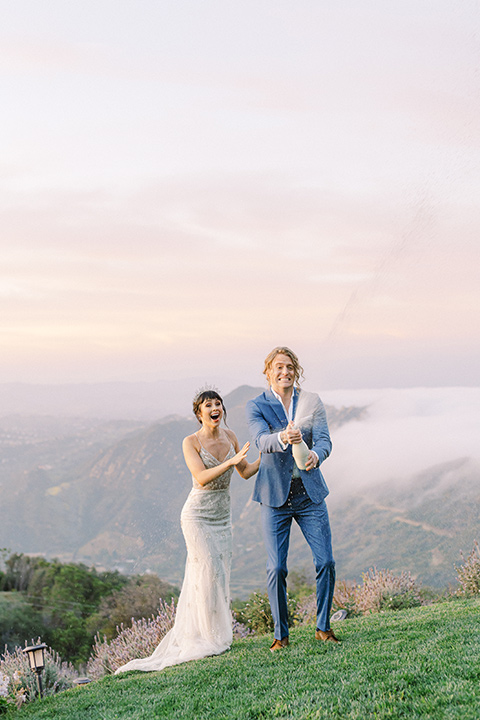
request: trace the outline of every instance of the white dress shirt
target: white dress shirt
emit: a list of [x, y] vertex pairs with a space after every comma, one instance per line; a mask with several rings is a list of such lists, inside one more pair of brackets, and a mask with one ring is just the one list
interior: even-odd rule
[[[293, 422], [293, 394], [290, 402], [288, 411], [284, 404], [281, 396], [271, 387], [271, 390], [273, 394], [280, 402], [283, 408], [288, 422]], [[284, 450], [286, 450], [289, 444], [283, 442], [281, 436], [283, 430], [278, 433], [278, 438], [281, 445]], [[316, 452], [312, 450], [312, 451], [316, 458], [315, 466], [317, 466], [319, 461], [318, 456]], [[299, 475], [296, 465], [294, 465], [294, 476]]]

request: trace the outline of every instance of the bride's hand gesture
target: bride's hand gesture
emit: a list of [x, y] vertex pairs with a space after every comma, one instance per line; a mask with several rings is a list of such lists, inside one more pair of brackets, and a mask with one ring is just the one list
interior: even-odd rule
[[[232, 463], [236, 468], [237, 472], [245, 479], [252, 477], [258, 471], [260, 463], [260, 453], [255, 463], [249, 463], [246, 458], [246, 456], [250, 447], [250, 443], [248, 441], [237, 454], [232, 459]], [[235, 436], [233, 436], [234, 445], [236, 450], [238, 447], [238, 442]]]
[[244, 446], [241, 449], [231, 460], [232, 466], [236, 466], [244, 460], [245, 460], [247, 454], [250, 447], [250, 442], [246, 442]]

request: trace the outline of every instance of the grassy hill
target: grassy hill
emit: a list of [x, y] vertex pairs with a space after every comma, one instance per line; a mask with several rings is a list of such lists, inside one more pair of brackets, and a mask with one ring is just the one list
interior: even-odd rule
[[336, 624], [335, 631], [344, 640], [340, 646], [319, 644], [313, 638], [314, 627], [298, 627], [292, 631], [290, 647], [279, 653], [269, 653], [270, 636], [248, 638], [234, 642], [231, 650], [223, 655], [192, 662], [156, 673], [131, 673], [98, 681], [37, 702], [13, 714], [13, 720], [145, 720], [154, 718], [200, 720], [260, 720], [294, 718], [298, 720], [381, 720], [385, 719], [476, 720], [480, 717], [480, 599], [441, 603], [437, 605], [352, 619]]

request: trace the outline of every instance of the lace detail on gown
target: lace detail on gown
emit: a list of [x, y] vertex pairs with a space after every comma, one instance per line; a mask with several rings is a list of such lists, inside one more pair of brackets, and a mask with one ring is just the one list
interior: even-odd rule
[[[178, 602], [174, 626], [165, 636], [151, 656], [143, 659], [134, 659], [118, 669], [115, 674], [132, 670], [155, 671], [191, 660], [222, 653], [230, 647], [232, 640], [232, 623], [229, 591], [232, 545], [229, 486], [234, 467], [203, 487], [192, 477], [193, 487], [181, 511], [181, 525], [187, 547], [187, 557], [184, 580]], [[202, 446], [199, 454], [206, 468], [212, 468], [234, 456], [235, 450], [232, 444], [225, 458], [221, 462]]]

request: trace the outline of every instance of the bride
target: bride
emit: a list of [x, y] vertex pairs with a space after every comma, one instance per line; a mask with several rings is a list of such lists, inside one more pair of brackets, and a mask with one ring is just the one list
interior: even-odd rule
[[191, 660], [222, 653], [230, 647], [232, 640], [232, 620], [230, 608], [229, 583], [232, 549], [229, 486], [234, 467], [243, 478], [248, 478], [258, 472], [260, 457], [252, 464], [245, 460], [250, 444], [246, 443], [240, 450], [235, 434], [226, 427], [221, 427], [222, 419], [226, 419], [226, 410], [221, 396], [215, 390], [203, 390], [193, 400], [193, 411], [201, 426], [197, 432], [185, 438], [182, 446], [186, 463], [192, 474], [193, 486], [181, 512], [181, 524], [187, 548], [187, 557], [184, 580], [177, 607], [175, 623], [150, 657], [132, 660], [116, 670], [116, 674], [130, 670], [155, 671]]

